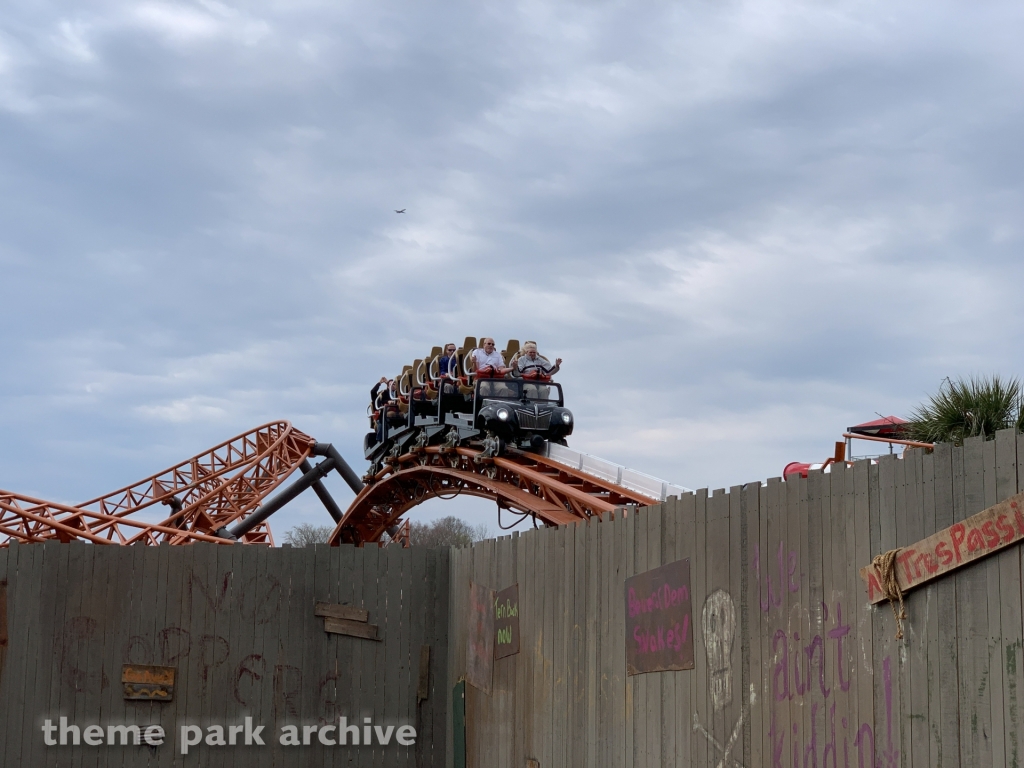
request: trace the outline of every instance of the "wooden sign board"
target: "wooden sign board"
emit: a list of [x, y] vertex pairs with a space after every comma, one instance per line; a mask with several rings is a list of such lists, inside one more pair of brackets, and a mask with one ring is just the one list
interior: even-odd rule
[[[896, 559], [896, 572], [898, 585], [905, 592], [979, 559], [1024, 540], [1024, 492], [932, 535], [924, 540], [900, 550]], [[860, 574], [866, 585], [869, 600], [873, 605], [885, 600], [881, 576], [872, 564], [860, 569]]]
[[519, 653], [520, 643], [518, 584], [509, 587], [497, 593], [494, 603], [495, 641], [494, 652], [494, 658], [499, 659]]
[[469, 599], [469, 610], [466, 671], [466, 680], [475, 687], [489, 695], [491, 691], [494, 653], [494, 610], [495, 592], [484, 586], [470, 582]]
[[319, 601], [315, 603], [314, 614], [323, 618], [325, 633], [343, 635], [378, 641], [383, 639], [379, 635], [379, 629], [377, 625], [368, 624], [368, 610], [342, 604], [333, 604]]
[[173, 697], [175, 674], [175, 667], [130, 664], [122, 666], [123, 699], [130, 700], [171, 701]]
[[368, 611], [363, 609], [344, 604], [334, 604], [316, 601], [315, 604], [314, 614], [318, 617], [328, 617], [364, 623], [368, 621]]
[[659, 671], [694, 669], [694, 648], [692, 631], [689, 559], [683, 559], [634, 576], [625, 581], [626, 634], [626, 662], [628, 675]]

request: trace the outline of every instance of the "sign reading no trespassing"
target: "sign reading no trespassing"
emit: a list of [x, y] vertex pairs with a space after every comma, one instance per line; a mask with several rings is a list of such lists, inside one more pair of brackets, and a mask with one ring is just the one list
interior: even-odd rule
[[[920, 542], [900, 549], [896, 557], [896, 577], [901, 590], [906, 591], [1018, 542], [1024, 540], [1024, 493], [1021, 493], [936, 533]], [[873, 564], [860, 568], [860, 574], [866, 585], [869, 601], [874, 604], [886, 600], [881, 576]]]
[[694, 665], [694, 651], [692, 633], [689, 559], [683, 559], [634, 576], [625, 581], [626, 633], [626, 662], [628, 675], [659, 671], [692, 669]]

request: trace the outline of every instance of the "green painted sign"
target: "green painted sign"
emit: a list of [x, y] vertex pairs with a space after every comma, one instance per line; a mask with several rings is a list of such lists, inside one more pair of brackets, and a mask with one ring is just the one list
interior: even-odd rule
[[494, 603], [494, 619], [495, 635], [494, 658], [499, 659], [519, 653], [520, 647], [519, 606], [518, 584], [509, 587], [497, 593]]

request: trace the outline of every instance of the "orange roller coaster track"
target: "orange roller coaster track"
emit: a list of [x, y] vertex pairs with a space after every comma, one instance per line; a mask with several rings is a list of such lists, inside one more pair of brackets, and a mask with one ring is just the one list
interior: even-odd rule
[[357, 496], [336, 526], [330, 540], [332, 544], [377, 542], [409, 509], [430, 498], [448, 498], [462, 494], [495, 500], [498, 507], [550, 526], [562, 525], [596, 516], [626, 505], [647, 506], [658, 500], [533, 453], [514, 451], [499, 457], [489, 457], [482, 451], [464, 447], [449, 448], [430, 446], [416, 449], [392, 459], [367, 485]]
[[[258, 427], [139, 482], [103, 496], [75, 505], [60, 504], [0, 490], [0, 546], [16, 542], [87, 541], [96, 544], [178, 545], [198, 542], [274, 545], [267, 518], [308, 488], [312, 487], [336, 523], [329, 543], [379, 543], [387, 532], [395, 537], [399, 520], [413, 507], [429, 498], [447, 498], [461, 494], [492, 499], [503, 510], [520, 520], [528, 516], [534, 524], [559, 525], [593, 517], [626, 505], [649, 505], [659, 500], [537, 454], [515, 450], [498, 457], [470, 447], [422, 446], [388, 459], [378, 474], [364, 478], [365, 486], [333, 446], [320, 443], [283, 420]], [[320, 481], [331, 470], [340, 473], [357, 496], [343, 513]], [[285, 488], [281, 485], [298, 469], [301, 475]], [[158, 504], [170, 508], [157, 515]], [[309, 459], [323, 457], [315, 466]]]
[[[196, 541], [233, 542], [217, 532], [250, 516], [270, 493], [307, 460], [317, 442], [284, 421], [265, 424], [132, 485], [76, 505], [59, 504], [0, 490], [0, 541], [40, 542], [81, 540], [99, 544], [182, 544]], [[274, 544], [267, 524], [259, 523], [238, 539], [246, 543]], [[159, 509], [158, 503], [170, 510]]]

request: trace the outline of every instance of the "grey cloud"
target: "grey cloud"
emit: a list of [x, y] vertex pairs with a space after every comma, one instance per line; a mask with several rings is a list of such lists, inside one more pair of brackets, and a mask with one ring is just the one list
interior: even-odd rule
[[[112, 489], [271, 418], [285, 417], [319, 438], [339, 443], [357, 466], [369, 384], [440, 342], [475, 334], [536, 339], [567, 361], [562, 376], [579, 424], [574, 446], [690, 486], [722, 486], [778, 474], [789, 459], [821, 459], [844, 427], [879, 412], [905, 413], [949, 373], [1020, 372], [1021, 149], [1019, 10], [1018, 5], [718, 3], [666, 4], [414, 4], [111, 2], [64, 8], [15, 2], [0, 25], [0, 269], [3, 287], [0, 486], [72, 501]], [[72, 468], [64, 480], [45, 472], [40, 455]]]

